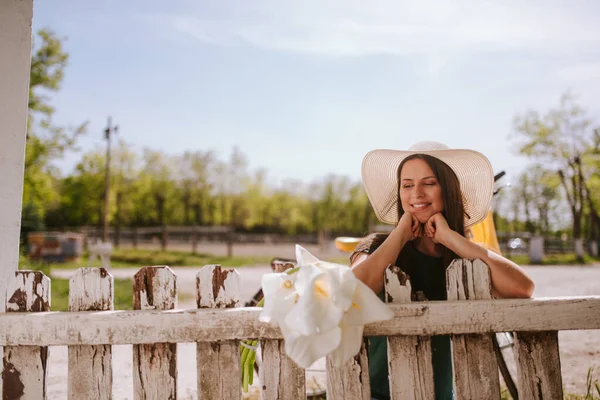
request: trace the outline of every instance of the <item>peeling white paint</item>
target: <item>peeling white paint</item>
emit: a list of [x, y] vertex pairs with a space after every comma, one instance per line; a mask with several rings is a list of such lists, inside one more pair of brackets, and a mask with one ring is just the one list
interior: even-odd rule
[[[241, 376], [239, 343], [235, 340], [220, 340], [216, 342], [197, 342], [197, 375], [198, 399], [213, 399], [236, 400], [241, 398]], [[235, 309], [239, 303], [239, 274], [233, 269], [223, 269], [218, 265], [209, 265], [202, 268], [197, 275], [197, 303], [198, 307]], [[217, 293], [214, 293], [214, 286], [217, 286]], [[225, 325], [220, 325], [225, 329]]]
[[[199, 307], [212, 308], [237, 307], [239, 304], [239, 287], [240, 277], [238, 272], [234, 269], [223, 269], [218, 265], [206, 265], [197, 274], [197, 293], [201, 293], [200, 300], [198, 303]], [[218, 286], [216, 295], [214, 292], [213, 283], [213, 277], [220, 270], [228, 274], [222, 285]]]
[[[78, 346], [69, 346], [68, 351], [69, 364], [68, 369], [68, 387], [67, 392], [69, 400], [76, 400], [86, 398], [104, 400], [112, 399], [112, 345], [98, 345], [92, 346], [80, 345]], [[69, 310], [74, 311], [97, 310], [98, 311], [114, 309], [113, 296], [113, 277], [103, 268], [79, 268], [69, 280]]]
[[[482, 399], [500, 399], [500, 386], [497, 360], [493, 347], [493, 333], [486, 333], [473, 335], [451, 335], [455, 392], [457, 398]], [[491, 280], [488, 266], [480, 260], [459, 259], [453, 261], [447, 269], [447, 300], [471, 300], [480, 301], [491, 300]]]
[[[147, 399], [177, 399], [177, 371], [176, 367], [177, 353], [177, 346], [172, 343], [153, 343], [155, 344], [133, 345], [133, 377], [134, 399], [138, 400]], [[134, 298], [139, 297], [139, 302], [134, 300], [134, 307], [143, 310], [167, 310], [177, 308], [176, 274], [167, 266], [155, 266], [153, 267], [145, 267], [139, 270], [134, 277]], [[149, 303], [152, 297], [152, 304]]]
[[[14, 297], [19, 299], [25, 299], [25, 309], [31, 311], [35, 303], [41, 301], [37, 299], [49, 304], [50, 298], [50, 279], [44, 275], [39, 271], [27, 271], [21, 270], [16, 273], [16, 277], [13, 272], [13, 279], [8, 281], [6, 310], [11, 311], [19, 311], [19, 304], [9, 301]], [[36, 280], [38, 276], [42, 276], [40, 283], [36, 285]], [[16, 295], [17, 292], [25, 293], [28, 295]]]

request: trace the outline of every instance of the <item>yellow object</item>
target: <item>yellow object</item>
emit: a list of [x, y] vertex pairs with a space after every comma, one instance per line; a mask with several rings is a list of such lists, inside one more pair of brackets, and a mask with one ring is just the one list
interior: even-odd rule
[[471, 235], [470, 240], [475, 243], [479, 244], [479, 245], [495, 252], [501, 254], [500, 248], [495, 228], [492, 211], [490, 210], [484, 220], [475, 225], [470, 228]]
[[352, 253], [362, 238], [348, 237], [337, 237], [335, 240], [335, 245], [338, 250], [349, 253]]
[[[479, 245], [495, 252], [501, 254], [500, 248], [494, 224], [492, 211], [490, 210], [484, 220], [475, 225], [470, 228], [470, 240], [475, 243], [479, 244]], [[362, 238], [350, 237], [337, 237], [335, 240], [335, 245], [338, 250], [349, 253], [352, 253]]]

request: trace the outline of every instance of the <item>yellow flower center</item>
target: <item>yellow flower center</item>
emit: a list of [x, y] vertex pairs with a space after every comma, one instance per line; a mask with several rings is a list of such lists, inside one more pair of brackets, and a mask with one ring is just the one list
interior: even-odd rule
[[[316, 294], [319, 294], [325, 297], [329, 297], [328, 293], [327, 292], [327, 287], [325, 283], [321, 281], [317, 281], [316, 283], [315, 281], [314, 289]], [[357, 309], [360, 310], [360, 306], [357, 303], [353, 302], [351, 306]]]
[[316, 294], [319, 294], [325, 297], [329, 297], [327, 292], [327, 288], [323, 282], [319, 281], [318, 280], [315, 284], [314, 289]]
[[285, 280], [283, 283], [283, 287], [287, 289], [291, 289], [293, 285], [291, 281], [289, 280]]

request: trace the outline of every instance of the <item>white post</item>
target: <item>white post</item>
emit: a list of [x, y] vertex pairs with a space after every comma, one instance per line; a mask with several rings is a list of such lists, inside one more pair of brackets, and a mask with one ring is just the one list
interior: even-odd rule
[[[7, 280], [18, 269], [20, 224], [21, 214], [26, 133], [31, 55], [31, 43], [33, 8], [33, 0], [3, 0], [0, 5], [0, 175], [0, 313], [5, 312]], [[3, 358], [3, 350], [0, 346], [0, 358]], [[2, 392], [2, 384], [0, 379], [0, 392]], [[0, 373], [3, 368], [0, 362]]]
[[534, 236], [530, 238], [529, 245], [529, 255], [530, 263], [535, 264], [541, 264], [544, 259], [544, 238], [540, 236]]

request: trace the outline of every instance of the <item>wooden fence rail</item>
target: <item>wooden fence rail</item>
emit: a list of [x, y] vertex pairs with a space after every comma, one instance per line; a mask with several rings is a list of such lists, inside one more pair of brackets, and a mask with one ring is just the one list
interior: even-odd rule
[[[48, 345], [69, 345], [69, 368], [68, 395], [70, 399], [112, 397], [112, 344], [134, 344], [134, 395], [136, 399], [177, 399], [176, 343], [197, 342], [198, 399], [241, 399], [239, 340], [253, 338], [260, 340], [262, 350], [261, 397], [265, 399], [296, 398], [305, 392], [305, 371], [297, 367], [285, 354], [281, 333], [277, 327], [258, 321], [259, 308], [239, 308], [239, 277], [236, 271], [211, 264], [197, 273], [197, 310], [177, 310], [177, 286], [175, 274], [166, 266], [143, 267], [134, 277], [134, 311], [113, 311], [113, 278], [105, 269], [85, 268], [76, 271], [70, 281], [69, 312], [50, 312], [49, 296], [50, 280], [38, 271], [17, 271], [7, 294], [6, 304], [8, 312], [0, 315], [0, 346], [4, 346], [3, 399], [45, 399]], [[386, 271], [386, 296], [395, 315], [393, 320], [367, 325], [364, 332], [366, 339], [361, 352], [346, 365], [336, 368], [327, 362], [328, 399], [370, 399], [370, 389], [367, 349], [369, 336], [387, 336], [391, 394], [393, 399], [434, 399], [430, 341], [431, 335], [451, 335], [455, 392], [457, 399], [500, 399], [497, 365], [491, 339], [492, 332], [516, 331], [515, 352], [519, 376], [519, 389], [522, 399], [562, 399], [562, 389], [557, 331], [569, 329], [600, 329], [600, 297], [512, 300], [492, 300], [490, 294], [490, 280], [487, 266], [477, 260], [456, 260], [448, 270], [448, 301], [415, 301], [407, 276], [395, 266]]]

